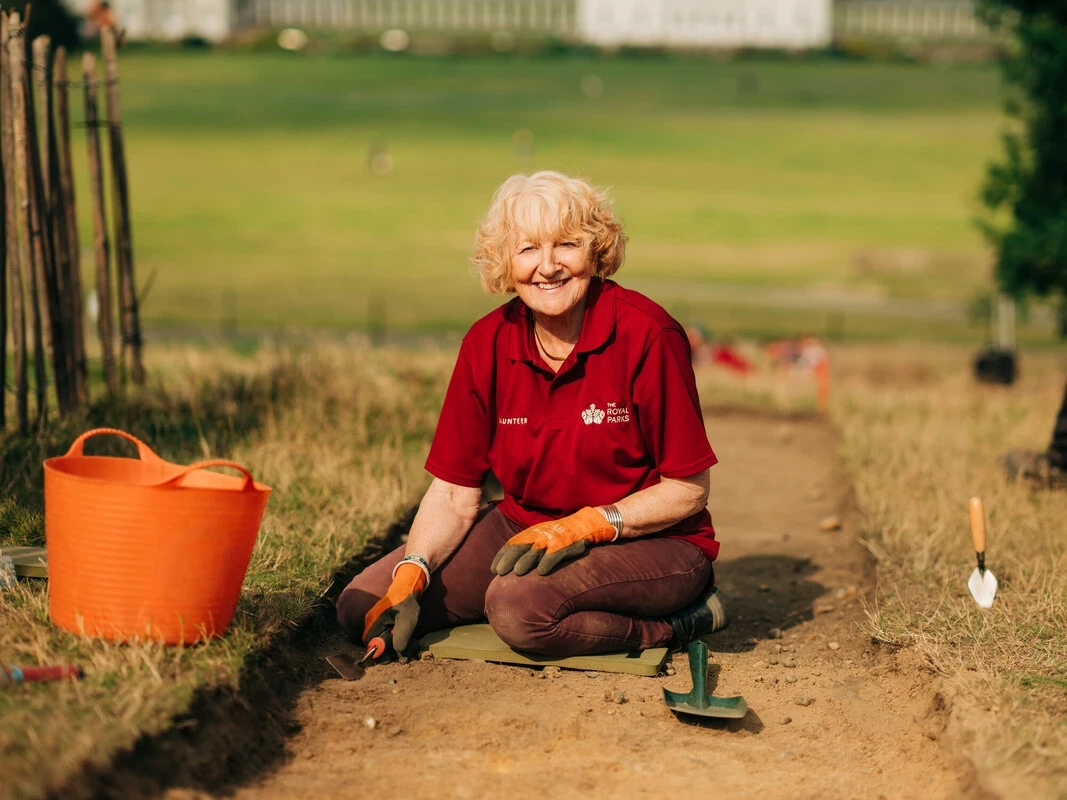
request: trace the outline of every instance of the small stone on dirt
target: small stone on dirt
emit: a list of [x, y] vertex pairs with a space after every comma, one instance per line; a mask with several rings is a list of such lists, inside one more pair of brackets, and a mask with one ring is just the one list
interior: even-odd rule
[[841, 520], [835, 514], [822, 519], [819, 524], [819, 529], [824, 532], [833, 532], [841, 529], [842, 525]]
[[372, 730], [376, 729], [378, 725], [378, 721], [372, 717], [366, 717], [363, 721], [364, 726], [368, 729]]
[[537, 676], [537, 674], [534, 670], [530, 669], [527, 669], [523, 671], [527, 677], [531, 677], [532, 678]]
[[772, 657], [768, 658], [768, 664], [773, 665], [778, 665], [779, 663], [779, 658], [775, 657]]
[[777, 642], [774, 646], [774, 652], [778, 654], [782, 653], [784, 648], [782, 644], [777, 644]]
[[666, 669], [666, 673], [668, 676], [672, 676], [676, 674], [676, 670], [673, 667], [669, 666]]
[[838, 642], [832, 641], [827, 645], [830, 650], [835, 651], [839, 650], [840, 646]]
[[587, 678], [594, 679], [600, 679], [601, 674], [595, 671], [588, 671], [584, 673]]
[[548, 666], [543, 669], [543, 674], [550, 675], [558, 675], [561, 671], [560, 667], [556, 666]]
[[774, 639], [783, 639], [783, 634], [780, 628], [772, 628], [768, 633], [769, 638]]
[[797, 679], [795, 674], [790, 673], [785, 675], [785, 679], [787, 683], [791, 684], [796, 683]]
[[395, 685], [397, 684], [397, 680], [395, 678], [391, 678], [386, 682], [390, 685]]
[[771, 590], [770, 589], [769, 585], [765, 584], [760, 584], [758, 588], [760, 592], [768, 592]]
[[768, 666], [767, 663], [761, 660], [758, 660], [754, 665], [755, 668], [762, 669], [766, 668]]
[[419, 661], [425, 661], [432, 660], [434, 657], [432, 653], [428, 650], [423, 650], [419, 655]]
[[781, 724], [783, 725], [787, 725], [791, 723], [792, 722], [792, 718], [790, 716], [786, 716], [781, 719]]
[[795, 660], [791, 658], [787, 658], [782, 660], [781, 665], [786, 668], [796, 668], [797, 664]]
[[796, 705], [804, 707], [810, 706], [814, 702], [814, 698], [803, 696], [797, 696], [795, 700]]
[[611, 695], [611, 700], [615, 703], [620, 705], [626, 703], [627, 699], [625, 695], [622, 691], [614, 691]]

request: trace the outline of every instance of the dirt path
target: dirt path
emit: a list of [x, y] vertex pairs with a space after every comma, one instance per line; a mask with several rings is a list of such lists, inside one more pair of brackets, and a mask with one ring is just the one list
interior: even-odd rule
[[[710, 436], [722, 463], [713, 469], [712, 512], [724, 546], [716, 574], [733, 615], [731, 628], [711, 640], [716, 694], [744, 694], [752, 711], [741, 722], [684, 722], [667, 710], [661, 700], [661, 687], [688, 690], [688, 670], [683, 656], [674, 656], [675, 675], [644, 678], [565, 671], [553, 674], [485, 663], [433, 660], [373, 667], [361, 681], [324, 680], [304, 692], [296, 706], [298, 729], [287, 744], [291, 757], [274, 772], [236, 792], [239, 798], [335, 798], [362, 795], [379, 799], [506, 796], [511, 800], [548, 797], [677, 797], [695, 789], [703, 796], [783, 798], [954, 798], [969, 792], [938, 743], [944, 721], [933, 683], [902, 655], [881, 651], [859, 632], [867, 565], [847, 513], [847, 488], [836, 468], [833, 435], [820, 423], [710, 414]], [[842, 531], [822, 532], [818, 523], [831, 514], [845, 522]], [[622, 705], [607, 699], [619, 691], [626, 696]]]

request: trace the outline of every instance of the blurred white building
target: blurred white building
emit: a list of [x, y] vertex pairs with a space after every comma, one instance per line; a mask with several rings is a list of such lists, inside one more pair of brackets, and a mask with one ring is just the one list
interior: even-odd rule
[[718, 48], [759, 47], [797, 49], [828, 46], [832, 38], [832, 0], [579, 0], [577, 7], [577, 29], [580, 39], [603, 46], [635, 45], [689, 48]]

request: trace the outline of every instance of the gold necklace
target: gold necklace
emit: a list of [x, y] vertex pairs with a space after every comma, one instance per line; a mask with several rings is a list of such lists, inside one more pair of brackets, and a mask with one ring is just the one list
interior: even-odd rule
[[533, 333], [537, 343], [546, 357], [551, 360], [561, 362], [565, 361], [567, 356], [559, 357], [551, 354], [540, 339], [537, 332], [536, 321], [533, 324]]

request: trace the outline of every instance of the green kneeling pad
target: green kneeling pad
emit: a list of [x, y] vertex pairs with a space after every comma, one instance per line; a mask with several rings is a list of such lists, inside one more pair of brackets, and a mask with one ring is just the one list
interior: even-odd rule
[[2, 547], [0, 551], [0, 556], [10, 557], [14, 564], [16, 576], [21, 577], [48, 578], [48, 573], [46, 549], [41, 547]]
[[669, 650], [663, 647], [638, 651], [559, 658], [534, 654], [526, 654], [513, 650], [501, 640], [488, 624], [482, 623], [457, 627], [428, 634], [419, 640], [420, 645], [427, 650], [436, 658], [475, 660], [532, 666], [555, 666], [568, 669], [622, 673], [644, 676], [654, 676], [660, 672]]

